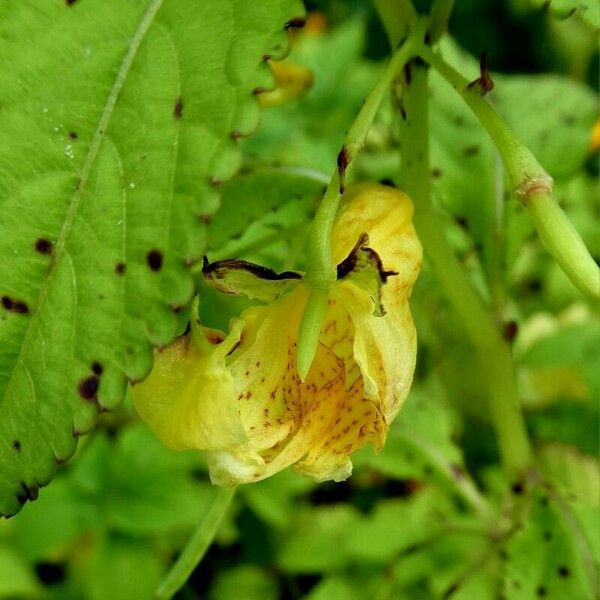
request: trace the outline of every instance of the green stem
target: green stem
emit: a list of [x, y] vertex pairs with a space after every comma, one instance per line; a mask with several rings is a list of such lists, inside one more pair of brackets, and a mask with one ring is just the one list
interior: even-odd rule
[[356, 118], [347, 133], [337, 163], [344, 166], [336, 168], [327, 187], [321, 203], [318, 209], [310, 231], [306, 269], [306, 280], [310, 283], [324, 284], [328, 285], [336, 280], [336, 267], [331, 252], [330, 235], [343, 190], [343, 182], [340, 182], [340, 169], [343, 174], [343, 178], [347, 179], [353, 167], [354, 160], [364, 145], [368, 133], [380, 106], [394, 79], [414, 53], [414, 49], [419, 37], [423, 33], [423, 29], [415, 31], [395, 53], [375, 86], [368, 96]]
[[344, 181], [349, 175], [353, 167], [354, 160], [364, 145], [369, 130], [384, 98], [389, 91], [393, 81], [407, 62], [414, 54], [414, 48], [418, 41], [424, 34], [424, 28], [415, 28], [409, 37], [395, 53], [375, 86], [367, 98], [347, 134], [338, 158], [338, 166], [332, 176], [316, 214], [309, 233], [305, 281], [312, 290], [300, 326], [297, 356], [298, 371], [302, 375], [308, 372], [316, 351], [321, 327], [326, 313], [323, 309], [323, 295], [328, 293], [329, 287], [337, 278], [337, 269], [331, 251], [331, 232], [342, 194], [344, 190]]
[[386, 30], [389, 39], [393, 40], [397, 43], [405, 37], [408, 31], [410, 25], [417, 17], [417, 13], [410, 0], [373, 0], [374, 5]]
[[429, 30], [428, 43], [432, 44], [444, 35], [445, 35], [448, 29], [448, 24], [454, 5], [454, 0], [434, 0], [431, 9], [431, 17]]
[[513, 193], [519, 197], [528, 208], [534, 223], [545, 246], [575, 286], [584, 294], [595, 299], [600, 298], [600, 269], [596, 264], [579, 235], [552, 195], [552, 179], [539, 163], [531, 152], [516, 136], [483, 96], [470, 89], [468, 80], [447, 63], [427, 46], [422, 44], [418, 52], [420, 56], [437, 70], [456, 90], [478, 119], [491, 138], [501, 156], [510, 179]]
[[518, 393], [510, 351], [484, 304], [471, 285], [466, 274], [460, 266], [443, 233], [443, 227], [436, 213], [431, 200], [429, 149], [427, 68], [414, 60], [410, 65], [411, 81], [405, 83], [401, 100], [406, 116], [401, 122], [402, 181], [405, 189], [415, 202], [415, 224], [427, 256], [444, 292], [460, 321], [469, 340], [476, 349], [488, 383], [490, 411], [497, 435], [503, 464], [512, 477], [520, 477], [528, 471], [532, 463], [531, 450], [518, 400]]
[[155, 594], [156, 600], [170, 600], [183, 586], [202, 559], [213, 540], [220, 524], [228, 509], [235, 494], [236, 488], [218, 488], [214, 498], [204, 514], [198, 526], [187, 543], [181, 554], [167, 575], [160, 584]]

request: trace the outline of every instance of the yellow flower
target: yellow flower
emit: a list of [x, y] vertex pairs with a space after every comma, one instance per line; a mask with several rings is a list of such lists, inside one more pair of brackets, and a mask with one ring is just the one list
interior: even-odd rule
[[233, 321], [228, 336], [205, 328], [192, 319], [190, 333], [156, 354], [155, 367], [148, 379], [134, 388], [134, 402], [141, 416], [168, 448], [206, 450], [212, 482], [225, 486], [263, 479], [293, 464], [297, 470], [319, 481], [347, 479], [352, 470], [349, 455], [369, 442], [378, 451], [383, 445], [389, 425], [409, 392], [415, 364], [416, 336], [408, 302], [421, 262], [421, 248], [412, 224], [412, 203], [405, 194], [387, 186], [362, 184], [348, 190], [332, 232], [332, 251], [338, 267], [338, 280], [331, 286], [327, 316], [321, 332], [315, 358], [305, 380], [301, 381], [296, 369], [296, 341], [309, 290], [300, 273], [279, 273], [242, 261], [222, 261], [205, 265], [204, 274], [207, 281], [225, 293], [240, 293], [270, 301], [266, 305], [249, 308]]

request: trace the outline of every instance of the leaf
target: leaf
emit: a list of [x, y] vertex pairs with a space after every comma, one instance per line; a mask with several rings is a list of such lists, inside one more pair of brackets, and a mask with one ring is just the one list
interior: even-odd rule
[[550, 600], [562, 600], [566, 598], [576, 598], [582, 600], [591, 600], [596, 597], [593, 585], [589, 577], [590, 570], [597, 572], [597, 565], [587, 565], [580, 551], [577, 539], [564, 514], [554, 500], [546, 495], [537, 494], [532, 509], [522, 527], [509, 541], [506, 546], [507, 555], [504, 582], [504, 594], [508, 600], [527, 600], [538, 597]]
[[60, 476], [38, 501], [25, 507], [14, 521], [17, 547], [26, 558], [36, 561], [63, 558], [76, 551], [76, 544], [87, 534], [97, 538], [105, 530], [135, 538], [184, 535], [197, 524], [214, 493], [214, 488], [208, 484], [195, 481], [192, 474], [194, 455], [168, 451], [144, 425], [137, 424], [122, 430], [112, 445], [102, 432], [97, 432], [82, 450], [78, 459], [65, 474]]
[[305, 598], [305, 600], [358, 600], [360, 593], [356, 591], [351, 583], [341, 576], [336, 575], [325, 578], [315, 586]]
[[153, 597], [161, 577], [163, 566], [154, 549], [143, 542], [138, 542], [115, 536], [111, 536], [102, 540], [89, 566], [84, 583], [86, 591], [85, 597], [91, 600], [146, 600]]
[[565, 498], [569, 498], [571, 502], [578, 501], [600, 509], [600, 466], [596, 458], [581, 453], [569, 446], [558, 444], [547, 444], [538, 451], [538, 459], [541, 471], [545, 477], [555, 485], [558, 492]]
[[277, 584], [274, 578], [258, 567], [251, 565], [242, 565], [236, 568], [223, 571], [218, 577], [215, 583], [211, 589], [210, 600], [235, 600], [242, 598], [245, 600], [275, 600], [279, 597]]
[[[223, 186], [220, 209], [211, 219], [208, 225], [208, 252], [217, 252], [220, 258], [227, 258], [240, 255], [240, 251], [252, 244], [254, 248], [263, 240], [275, 237], [280, 238], [283, 230], [309, 222], [317, 200], [329, 180], [318, 172], [301, 169], [283, 168], [271, 168], [256, 171], [233, 179]], [[293, 214], [286, 213], [285, 208], [291, 205], [297, 205], [298, 210]]]
[[305, 509], [297, 516], [282, 542], [279, 549], [278, 562], [281, 568], [288, 572], [295, 573], [315, 573], [332, 571], [345, 565], [348, 561], [348, 546], [347, 542], [349, 534], [360, 520], [360, 516], [354, 508], [348, 505], [341, 504], [336, 506]]
[[102, 492], [106, 510], [105, 519], [112, 529], [136, 537], [169, 535], [186, 533], [196, 525], [214, 495], [214, 489], [210, 484], [193, 481], [189, 456], [167, 450], [145, 426], [139, 426], [125, 430], [118, 440], [111, 459], [110, 486]]
[[371, 562], [385, 565], [402, 551], [427, 541], [434, 534], [442, 532], [444, 519], [453, 512], [454, 508], [447, 497], [443, 496], [438, 489], [428, 486], [414, 492], [409, 498], [400, 500], [383, 500], [378, 503], [373, 513], [361, 522], [356, 524], [348, 533], [348, 547], [351, 555], [357, 563]]
[[353, 460], [357, 466], [367, 466], [394, 479], [418, 478], [430, 479], [432, 466], [450, 479], [462, 471], [463, 459], [461, 451], [453, 440], [455, 426], [452, 412], [439, 396], [439, 391], [413, 386], [406, 403], [390, 427], [385, 446], [377, 456], [368, 448], [354, 455]]
[[72, 547], [84, 534], [101, 526], [101, 508], [76, 493], [71, 483], [60, 477], [36, 503], [27, 505], [15, 521], [15, 544], [24, 557], [33, 562], [41, 562], [52, 559], [63, 559], [72, 551]]
[[270, 161], [276, 160], [289, 165], [301, 165], [329, 173], [335, 168], [335, 160], [342, 144], [348, 124], [352, 122], [359, 110], [362, 102], [376, 82], [382, 66], [362, 58], [365, 41], [365, 20], [358, 18], [344, 22], [324, 35], [320, 35], [307, 28], [297, 38], [289, 57], [289, 61], [309, 68], [314, 74], [314, 85], [298, 102], [264, 111], [260, 132], [244, 142], [244, 148], [248, 153]]
[[258, 86], [269, 86], [273, 79], [261, 59], [265, 56], [281, 57], [288, 48], [283, 24], [303, 11], [297, 0], [202, 0], [103, 0], [38, 2], [27, 0], [0, 5], [0, 173], [0, 478], [0, 514], [12, 515], [50, 481], [59, 463], [73, 455], [79, 436], [93, 427], [100, 409], [112, 409], [121, 402], [127, 381], [145, 378], [152, 363], [151, 344], [167, 344], [180, 327], [177, 310], [191, 299], [194, 284], [185, 266], [202, 255], [205, 234], [202, 216], [213, 212], [217, 205], [216, 184], [235, 173], [241, 159], [234, 140], [255, 128], [259, 112], [251, 91]]
[[572, 79], [555, 75], [530, 75], [518, 76], [495, 76], [496, 85], [493, 95], [493, 101], [500, 113], [512, 129], [534, 154], [542, 166], [555, 178], [567, 178], [576, 174], [582, 167], [586, 159], [590, 134], [597, 115], [597, 99], [595, 94], [590, 88]]
[[594, 0], [531, 0], [532, 4], [537, 7], [549, 8], [558, 18], [566, 18], [575, 15], [579, 17], [587, 24], [593, 27], [597, 30], [600, 26], [600, 5]]
[[313, 488], [316, 484], [310, 479], [301, 477], [289, 470], [284, 470], [276, 475], [251, 485], [241, 487], [240, 492], [248, 506], [263, 520], [271, 526], [282, 528], [286, 526], [294, 515], [295, 507], [295, 500], [297, 496]]

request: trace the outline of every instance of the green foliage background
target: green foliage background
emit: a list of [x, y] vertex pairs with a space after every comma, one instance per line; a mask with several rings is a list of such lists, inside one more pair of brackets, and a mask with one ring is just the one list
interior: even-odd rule
[[[258, 116], [252, 90], [271, 81], [260, 59], [275, 45], [284, 54], [283, 22], [298, 14], [296, 3], [229, 2], [253, 36], [235, 28], [235, 43], [214, 25], [214, 41], [206, 41], [204, 18], [224, 2], [182, 2], [170, 14], [168, 2], [116, 109], [107, 141], [100, 141], [71, 231], [39, 230], [33, 214], [42, 209], [56, 229], [72, 198], [75, 181], [94, 144], [103, 108], [98, 99], [113, 77], [128, 33], [113, 38], [114, 21], [140, 23], [140, 2], [105, 3], [99, 25], [92, 0], [81, 0], [81, 21], [65, 25], [64, 32], [45, 31], [63, 4], [53, 1], [35, 17], [8, 1], [0, 9], [0, 65], [22, 58], [0, 75], [0, 189], [13, 191], [2, 207], [0, 258], [17, 245], [35, 276], [27, 290], [45, 284], [58, 295], [41, 310], [25, 363], [43, 360], [59, 373], [72, 372], [68, 392], [61, 388], [61, 405], [40, 428], [62, 430], [43, 470], [26, 451], [17, 466], [46, 481], [54, 469], [54, 456], [66, 458], [75, 449], [68, 423], [80, 424], [82, 435], [98, 417], [98, 405], [82, 405], [75, 391], [101, 348], [107, 350], [99, 406], [117, 406], [127, 378], [140, 378], [147, 369], [150, 343], [162, 343], [184, 326], [186, 318], [169, 307], [185, 303], [193, 287], [181, 261], [195, 259], [205, 238], [209, 259], [237, 256], [279, 269], [301, 268], [306, 229], [349, 124], [381, 72], [389, 48], [368, 2], [333, 0], [307, 2], [307, 8], [324, 16], [295, 36], [289, 61], [310, 67], [316, 80], [311, 90], [294, 104], [262, 111], [260, 126], [248, 139], [232, 140], [231, 132], [250, 132]], [[472, 353], [426, 264], [411, 301], [421, 341], [415, 386], [380, 456], [365, 448], [355, 458], [355, 475], [345, 483], [317, 485], [290, 472], [241, 488], [212, 548], [178, 597], [184, 599], [437, 599], [470, 600], [596, 598], [600, 493], [598, 462], [600, 321], [543, 249], [522, 206], [505, 192], [500, 164], [488, 138], [442, 80], [432, 74], [431, 143], [435, 198], [456, 253], [508, 332], [518, 327], [512, 343], [527, 420], [545, 478], [552, 484], [527, 498], [529, 517], [509, 530], [486, 523], [484, 501], [500, 514], [522, 491], [503, 476]], [[55, 481], [13, 519], [0, 522], [0, 598], [148, 600], [213, 496], [200, 455], [170, 453], [139, 422], [127, 398], [121, 408], [100, 415], [96, 432], [81, 436], [77, 459], [60, 468]], [[554, 178], [558, 198], [593, 252], [598, 252], [598, 154], [588, 144], [597, 113], [597, 15], [583, 2], [553, 2], [548, 12], [525, 0], [501, 2], [458, 2], [443, 53], [469, 77], [478, 75], [476, 53], [488, 49], [496, 87], [491, 100]], [[382, 109], [357, 164], [355, 179], [393, 181], [399, 172], [398, 144], [391, 103]], [[79, 299], [63, 278], [60, 262], [49, 277], [44, 255], [35, 257], [30, 246], [41, 236], [63, 241], [65, 257], [72, 248], [88, 294]], [[200, 291], [202, 318], [222, 330], [245, 303], [216, 296], [194, 276]], [[124, 190], [131, 202], [141, 193], [127, 236], [90, 228], [109, 209], [118, 222]], [[205, 73], [213, 63], [210, 53], [229, 49], [233, 92], [219, 95]], [[60, 345], [42, 350], [41, 340], [64, 333], [61, 324], [77, 315], [77, 353], [63, 357]], [[76, 72], [95, 81], [85, 89], [61, 77], [72, 60], [82, 62], [93, 33], [95, 63]], [[113, 311], [126, 316], [121, 330], [89, 342], [81, 330], [95, 330]], [[64, 54], [51, 72], [27, 70], [28, 51]], [[147, 250], [162, 242], [171, 263], [159, 276], [147, 268]], [[3, 269], [1, 288], [23, 290], [19, 271]], [[103, 317], [94, 311], [102, 292], [119, 300]], [[142, 160], [140, 147], [163, 149], [156, 166]], [[72, 105], [52, 104], [65, 85], [73, 85]], [[135, 359], [107, 351], [113, 347], [126, 352], [127, 340], [136, 340]], [[24, 422], [20, 441], [46, 439]], [[0, 424], [19, 427], [5, 415], [18, 410], [5, 400]], [[126, 285], [113, 275], [118, 261], [127, 262]], [[18, 381], [13, 403], [22, 407], [27, 389]], [[4, 366], [14, 360], [14, 348], [2, 347]], [[29, 212], [18, 227], [12, 217], [24, 205]], [[22, 97], [26, 105], [3, 111], [3, 105]], [[29, 35], [12, 40], [16, 20]], [[23, 95], [29, 87], [43, 91], [43, 98]], [[40, 201], [49, 191], [64, 204]], [[3, 319], [0, 327], [20, 328], [22, 323]], [[161, 331], [149, 331], [144, 321], [160, 323]], [[174, 41], [178, 51], [160, 49]], [[101, 206], [87, 199], [108, 198]], [[74, 109], [79, 121], [67, 122]], [[239, 171], [231, 181], [214, 186]]]

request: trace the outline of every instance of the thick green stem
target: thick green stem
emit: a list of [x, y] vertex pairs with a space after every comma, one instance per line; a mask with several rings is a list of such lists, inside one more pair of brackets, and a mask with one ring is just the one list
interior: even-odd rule
[[443, 226], [438, 218], [431, 200], [429, 158], [429, 149], [427, 68], [416, 60], [409, 65], [400, 100], [405, 117], [401, 122], [402, 182], [405, 189], [415, 203], [415, 224], [428, 258], [446, 296], [464, 328], [466, 335], [477, 351], [488, 385], [490, 411], [497, 435], [503, 463], [507, 471], [514, 477], [519, 477], [528, 471], [532, 463], [531, 451], [518, 399], [518, 394], [510, 351], [484, 304], [471, 285], [467, 276], [456, 259], [443, 233]]
[[389, 39], [394, 40], [396, 44], [405, 37], [408, 31], [410, 25], [417, 17], [417, 13], [410, 0], [373, 0], [374, 5], [386, 30]]
[[528, 148], [522, 143], [481, 94], [473, 90], [465, 78], [426, 45], [420, 45], [419, 55], [430, 64], [453, 86], [487, 131], [501, 156], [510, 179], [513, 193], [519, 197], [528, 208], [533, 221], [547, 250], [554, 257], [565, 273], [580, 291], [591, 298], [600, 298], [600, 271], [579, 235], [552, 195], [552, 179], [539, 163]]
[[218, 488], [214, 498], [204, 514], [197, 528], [168, 574], [160, 584], [155, 594], [156, 600], [170, 600], [183, 586], [202, 559], [216, 535], [219, 526], [228, 509], [235, 494], [235, 488]]
[[448, 29], [448, 24], [454, 5], [454, 0], [434, 0], [431, 9], [431, 17], [430, 26], [428, 32], [428, 42], [432, 44], [444, 35]]

